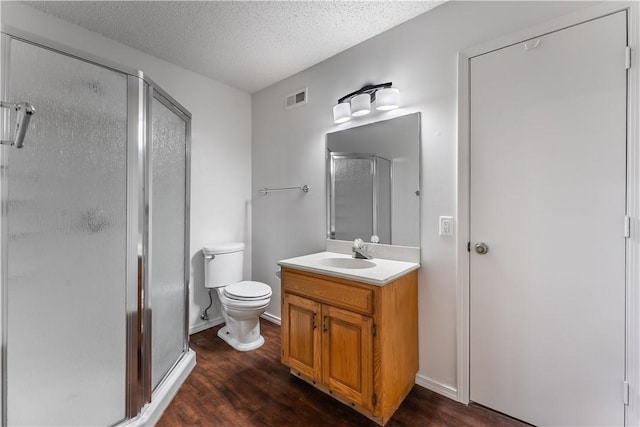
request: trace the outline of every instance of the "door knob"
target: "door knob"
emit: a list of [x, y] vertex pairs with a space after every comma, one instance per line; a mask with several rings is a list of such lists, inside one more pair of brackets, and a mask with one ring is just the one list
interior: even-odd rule
[[482, 242], [475, 244], [475, 249], [478, 254], [482, 255], [486, 254], [489, 250], [489, 248], [486, 243]]

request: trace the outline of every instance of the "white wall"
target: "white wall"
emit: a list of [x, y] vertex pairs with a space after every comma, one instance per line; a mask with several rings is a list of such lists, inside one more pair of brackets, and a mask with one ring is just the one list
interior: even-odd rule
[[[253, 279], [270, 283], [274, 289], [273, 301], [267, 312], [280, 317], [280, 286], [274, 275], [277, 260], [323, 250], [325, 245], [325, 178], [324, 149], [326, 133], [419, 110], [422, 114], [422, 130], [421, 269], [419, 273], [419, 321], [420, 359], [419, 382], [451, 396], [456, 395], [456, 291], [455, 238], [438, 236], [438, 215], [454, 215], [456, 198], [457, 52], [593, 4], [576, 2], [450, 2], [427, 13], [255, 94], [252, 99], [253, 131]], [[340, 97], [367, 84], [391, 81], [401, 92], [402, 109], [385, 113], [377, 113], [339, 125], [333, 125], [332, 107]], [[284, 96], [306, 86], [309, 90], [309, 104], [290, 110], [283, 109]], [[310, 191], [307, 195], [296, 193], [275, 193], [265, 197], [256, 194], [264, 186], [295, 186], [309, 183]]]
[[[47, 39], [135, 69], [141, 70], [192, 113], [191, 231], [190, 254], [191, 261], [190, 300], [190, 326], [193, 331], [204, 327], [199, 317], [201, 312], [210, 303], [203, 284], [203, 264], [200, 249], [207, 243], [225, 241], [244, 241], [249, 245], [251, 238], [250, 228], [251, 126], [251, 100], [249, 94], [164, 61], [16, 2], [1, 2], [2, 23]], [[221, 316], [217, 304], [210, 313], [211, 320]], [[250, 278], [250, 249], [247, 258], [245, 276]]]

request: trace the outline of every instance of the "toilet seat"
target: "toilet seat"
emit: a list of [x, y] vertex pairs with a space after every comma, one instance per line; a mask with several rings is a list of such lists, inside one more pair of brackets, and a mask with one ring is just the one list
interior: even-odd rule
[[241, 281], [227, 286], [222, 289], [225, 297], [231, 300], [238, 301], [257, 301], [266, 299], [271, 297], [272, 293], [271, 287], [263, 283], [254, 281]]

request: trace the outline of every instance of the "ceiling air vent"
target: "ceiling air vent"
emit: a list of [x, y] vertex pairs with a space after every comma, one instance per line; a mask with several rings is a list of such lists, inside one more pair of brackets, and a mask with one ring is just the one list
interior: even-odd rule
[[290, 109], [307, 103], [308, 97], [308, 88], [303, 89], [299, 90], [286, 96], [285, 101], [285, 108]]

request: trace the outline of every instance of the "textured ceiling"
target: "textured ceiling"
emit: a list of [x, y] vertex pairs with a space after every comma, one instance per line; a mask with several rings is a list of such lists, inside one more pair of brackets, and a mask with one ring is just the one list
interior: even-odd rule
[[248, 92], [252, 93], [305, 69], [382, 32], [440, 5], [442, 1], [26, 1], [29, 6], [68, 21], [137, 49]]

